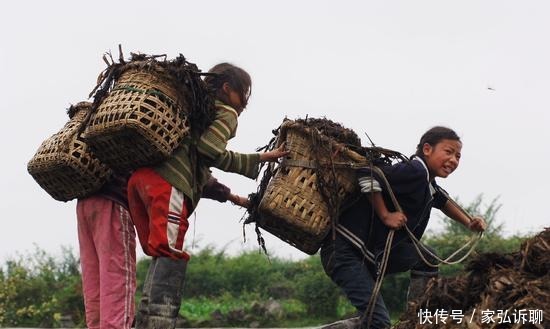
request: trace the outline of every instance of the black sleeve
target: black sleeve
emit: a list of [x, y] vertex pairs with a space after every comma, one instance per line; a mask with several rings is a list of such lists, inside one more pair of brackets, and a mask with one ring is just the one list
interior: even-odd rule
[[201, 197], [215, 200], [223, 203], [227, 201], [231, 191], [230, 188], [221, 183], [214, 177], [210, 176], [210, 177], [203, 189]]
[[[401, 162], [390, 166], [380, 167], [390, 185], [392, 190], [404, 212], [408, 215], [414, 214], [419, 210], [416, 208], [422, 208], [428, 183], [425, 169], [411, 162]], [[358, 175], [373, 175], [380, 184], [382, 188], [387, 208], [396, 211], [389, 196], [389, 190], [380, 176], [369, 168], [363, 168], [359, 170]]]
[[434, 197], [433, 207], [438, 209], [442, 209], [445, 205], [449, 198], [448, 193], [442, 188], [436, 184], [435, 183], [433, 184], [436, 190]]

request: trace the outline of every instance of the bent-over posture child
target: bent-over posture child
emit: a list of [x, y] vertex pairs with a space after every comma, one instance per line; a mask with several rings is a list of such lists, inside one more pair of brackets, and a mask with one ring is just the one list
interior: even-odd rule
[[[174, 328], [181, 303], [181, 294], [187, 262], [190, 256], [184, 249], [184, 238], [189, 226], [188, 218], [198, 204], [204, 187], [211, 176], [209, 167], [215, 167], [225, 171], [237, 173], [254, 179], [258, 174], [260, 161], [275, 161], [289, 153], [283, 147], [264, 153], [243, 154], [226, 150], [227, 141], [235, 136], [238, 116], [246, 107], [251, 88], [251, 79], [247, 72], [236, 66], [226, 63], [222, 63], [213, 67], [205, 79], [207, 85], [216, 97], [216, 115], [214, 120], [200, 135], [192, 134], [186, 137], [168, 160], [153, 168], [141, 168], [135, 171], [129, 180], [128, 191], [130, 209], [141, 245], [146, 255], [154, 256], [144, 284], [143, 296], [137, 313], [136, 329], [147, 328]], [[236, 204], [240, 200], [231, 200]]]
[[[457, 134], [449, 128], [436, 126], [430, 129], [421, 137], [415, 154], [410, 161], [404, 162], [381, 168], [404, 212], [395, 211], [387, 190], [382, 178], [368, 168], [359, 170], [358, 177], [362, 197], [342, 213], [336, 228], [336, 238], [328, 237], [321, 248], [321, 262], [326, 273], [343, 291], [361, 316], [364, 313], [371, 297], [376, 278], [376, 271], [381, 259], [389, 231], [396, 230], [394, 236], [386, 272], [391, 273], [410, 271], [410, 282], [407, 300], [412, 301], [419, 297], [424, 291], [429, 279], [438, 275], [437, 267], [428, 266], [418, 255], [411, 239], [404, 230], [405, 225], [417, 239], [421, 238], [427, 226], [432, 208], [438, 208], [447, 216], [459, 222], [473, 231], [483, 231], [486, 225], [482, 218], [474, 217], [472, 221], [448, 199], [447, 193], [434, 181], [436, 177], [446, 178], [457, 169], [460, 160], [462, 144]], [[374, 309], [370, 328], [390, 328], [390, 318], [382, 297], [378, 295]], [[342, 327], [365, 327], [367, 323], [359, 323], [359, 317], [338, 323]], [[437, 263], [433, 257], [423, 254], [432, 264]]]

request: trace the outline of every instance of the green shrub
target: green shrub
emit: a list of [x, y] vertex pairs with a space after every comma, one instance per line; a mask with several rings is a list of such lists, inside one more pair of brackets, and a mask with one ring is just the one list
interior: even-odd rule
[[213, 248], [209, 247], [202, 250], [197, 254], [192, 256], [188, 264], [186, 272], [186, 277], [184, 291], [184, 298], [190, 298], [203, 296], [208, 297], [221, 296], [229, 287], [226, 280], [227, 268], [227, 258], [223, 252], [216, 252]]
[[283, 278], [283, 269], [289, 266], [290, 261], [285, 261], [275, 258], [270, 260], [264, 255], [257, 252], [246, 252], [234, 257], [227, 256], [223, 251], [216, 251], [211, 247], [199, 251], [199, 254], [193, 256], [189, 262], [186, 275], [186, 281], [184, 291], [184, 295], [189, 297], [208, 296], [215, 297], [220, 296], [227, 292], [235, 296], [245, 293], [256, 292], [263, 294], [267, 293], [273, 283], [281, 282]]
[[406, 297], [409, 284], [409, 275], [408, 271], [403, 273], [399, 273], [388, 275], [384, 278], [382, 288], [380, 292], [389, 311], [393, 314], [399, 313], [405, 310], [406, 301]]
[[325, 317], [335, 317], [337, 316], [339, 296], [340, 296], [339, 290], [322, 271], [315, 271], [299, 276], [296, 282], [298, 299], [304, 303], [310, 316]]
[[78, 271], [78, 261], [69, 249], [63, 249], [62, 259], [58, 261], [41, 250], [37, 248], [33, 253], [8, 260], [1, 272], [0, 279], [0, 326], [60, 327], [62, 315], [69, 315], [75, 324], [83, 324], [83, 306], [80, 275]]

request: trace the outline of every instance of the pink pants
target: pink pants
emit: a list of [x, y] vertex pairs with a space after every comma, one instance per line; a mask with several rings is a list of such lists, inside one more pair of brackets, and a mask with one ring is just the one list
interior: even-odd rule
[[134, 318], [135, 308], [134, 301], [136, 278], [135, 232], [128, 211], [118, 204], [106, 198], [99, 196], [93, 196], [78, 201], [77, 206], [78, 233], [82, 274], [83, 291], [86, 314], [86, 322], [89, 329], [125, 329], [130, 328]]

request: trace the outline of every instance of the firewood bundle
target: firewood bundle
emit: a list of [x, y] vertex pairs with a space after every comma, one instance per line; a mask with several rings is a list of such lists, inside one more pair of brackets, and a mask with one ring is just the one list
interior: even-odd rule
[[441, 278], [431, 281], [425, 294], [416, 307], [408, 310], [401, 318], [395, 329], [417, 329], [454, 328], [482, 329], [534, 328], [541, 329], [550, 328], [550, 263], [550, 227], [523, 243], [519, 252], [507, 254], [488, 253], [479, 255], [466, 266], [466, 273], [453, 278]]

